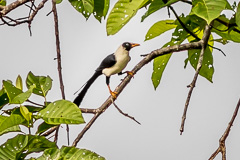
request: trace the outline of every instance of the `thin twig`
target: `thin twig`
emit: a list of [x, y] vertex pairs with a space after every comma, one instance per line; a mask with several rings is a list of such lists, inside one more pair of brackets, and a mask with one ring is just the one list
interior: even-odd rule
[[40, 134], [42, 136], [46, 136], [44, 137], [48, 136], [55, 131], [58, 126], [55, 126], [53, 127], [48, 130], [46, 130], [48, 131]]
[[26, 101], [35, 105], [37, 105], [43, 107], [44, 107], [44, 105], [36, 103], [28, 99]]
[[[54, 17], [55, 29], [56, 44], [57, 58], [58, 72], [60, 84], [61, 93], [62, 95], [62, 99], [65, 99], [65, 96], [64, 87], [62, 73], [61, 59], [60, 44], [59, 32], [58, 23], [58, 18], [56, 5], [56, 1], [54, 0], [52, 0], [52, 9]], [[55, 137], [54, 141], [56, 142], [58, 138], [58, 135], [59, 125], [56, 130]], [[66, 125], [67, 130], [67, 134], [68, 144], [69, 146], [69, 127], [70, 126]]]
[[226, 160], [226, 149], [225, 142], [230, 132], [231, 128], [233, 125], [233, 123], [238, 113], [238, 112], [240, 105], [240, 99], [239, 99], [236, 107], [232, 117], [224, 133], [220, 139], [219, 140], [219, 146], [217, 150], [213, 153], [209, 159], [209, 160], [213, 160], [218, 154], [219, 153], [221, 152], [222, 154], [222, 160]]
[[196, 84], [197, 79], [201, 68], [202, 67], [202, 63], [205, 50], [205, 49], [207, 45], [210, 34], [211, 28], [209, 25], [206, 25], [205, 29], [204, 34], [201, 41], [199, 42], [203, 42], [201, 44], [201, 50], [197, 66], [195, 74], [193, 79], [191, 83], [188, 87], [190, 87], [188, 95], [186, 101], [184, 111], [182, 117], [181, 125], [180, 129], [180, 133], [181, 135], [184, 131], [184, 128], [186, 117], [187, 112], [189, 104], [193, 90]]
[[140, 125], [141, 125], [141, 123], [135, 119], [135, 118], [131, 116], [126, 113], [125, 113], [117, 106], [113, 100], [112, 99], [112, 103], [121, 114], [133, 120]]
[[[34, 11], [32, 8], [30, 8], [29, 15], [28, 17], [25, 17], [14, 19], [11, 18], [0, 12], [0, 17], [3, 22], [4, 23], [0, 24], [1, 25], [7, 24], [9, 26], [16, 26], [24, 23], [28, 23], [29, 30], [30, 32], [30, 36], [31, 34], [31, 24], [34, 18], [40, 9], [42, 9], [44, 5], [48, 0], [45, 0], [41, 1]], [[8, 21], [4, 20], [6, 19], [10, 20]], [[29, 1], [24, 2], [26, 3]], [[34, 3], [33, 5], [35, 6]], [[30, 12], [33, 11], [32, 13]], [[11, 8], [10, 6], [9, 8]]]

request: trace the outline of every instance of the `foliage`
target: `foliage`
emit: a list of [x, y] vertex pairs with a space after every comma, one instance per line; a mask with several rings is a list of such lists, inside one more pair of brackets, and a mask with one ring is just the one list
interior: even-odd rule
[[[34, 152], [43, 152], [42, 156], [36, 159], [44, 159], [47, 157], [51, 157], [53, 159], [75, 158], [96, 159], [105, 159], [93, 152], [84, 149], [80, 149], [73, 147], [63, 147], [60, 149], [58, 149], [56, 143], [48, 140], [44, 137], [40, 135], [43, 132], [54, 126], [62, 124], [80, 124], [85, 123], [80, 109], [73, 103], [69, 101], [65, 100], [58, 100], [54, 102], [46, 102], [47, 93], [51, 89], [52, 85], [52, 79], [48, 76], [36, 76], [30, 71], [26, 79], [26, 86], [28, 89], [25, 93], [23, 90], [23, 82], [21, 76], [19, 75], [16, 80], [16, 86], [9, 80], [3, 80], [3, 86], [0, 92], [1, 107], [5, 114], [6, 115], [0, 115], [0, 135], [8, 134], [10, 132], [22, 132], [11, 139], [8, 139], [5, 143], [0, 146], [0, 159], [6, 160], [13, 159], [24, 159], [28, 155]], [[44, 104], [42, 104], [32, 103], [29, 99], [32, 94], [42, 97], [44, 97]], [[30, 131], [33, 127], [38, 128], [37, 132], [33, 136]], [[6, 110], [3, 110], [5, 106], [9, 105], [14, 104], [14, 108]], [[29, 134], [23, 132], [24, 129], [23, 125], [29, 128]], [[38, 126], [36, 125], [35, 121], [44, 121]], [[27, 105], [28, 102], [31, 105]]]

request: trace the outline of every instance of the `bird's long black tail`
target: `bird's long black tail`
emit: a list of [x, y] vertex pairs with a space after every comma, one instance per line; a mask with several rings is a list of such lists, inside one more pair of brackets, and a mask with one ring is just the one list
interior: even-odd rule
[[87, 91], [92, 84], [102, 73], [103, 72], [97, 71], [93, 74], [93, 75], [86, 83], [86, 84], [82, 90], [74, 100], [73, 103], [74, 103], [79, 106], [80, 106], [81, 103]]

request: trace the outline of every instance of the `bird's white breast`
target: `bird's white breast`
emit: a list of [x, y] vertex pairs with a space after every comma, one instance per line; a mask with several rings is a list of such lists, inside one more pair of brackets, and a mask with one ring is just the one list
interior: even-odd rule
[[116, 60], [116, 62], [112, 67], [103, 69], [102, 73], [106, 76], [110, 76], [114, 74], [116, 74], [122, 71], [127, 65], [130, 60], [129, 52], [124, 49], [120, 46], [116, 52], [114, 53]]

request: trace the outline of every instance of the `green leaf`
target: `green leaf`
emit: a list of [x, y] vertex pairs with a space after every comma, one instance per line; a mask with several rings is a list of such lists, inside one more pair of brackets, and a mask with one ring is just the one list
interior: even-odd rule
[[[44, 150], [44, 151], [43, 155], [36, 159], [39, 160], [47, 160], [45, 159], [54, 160], [60, 160], [61, 158], [60, 150], [57, 148], [51, 148]], [[69, 159], [68, 157], [67, 159]]]
[[11, 132], [15, 131], [19, 131], [19, 129], [18, 125], [23, 124], [24, 124], [25, 119], [20, 115], [14, 114], [10, 115], [12, 116], [1, 116], [0, 114], [0, 135], [7, 133], [11, 131]]
[[240, 3], [239, 1], [236, 13], [236, 23], [240, 29]]
[[5, 88], [5, 92], [7, 93], [9, 99], [9, 103], [12, 103], [13, 102], [15, 97], [20, 94], [23, 93], [20, 89], [16, 88], [13, 84], [8, 81], [3, 80], [3, 87]]
[[142, 16], [141, 21], [142, 23], [145, 19], [146, 18], [153, 13], [157, 11], [166, 6], [166, 4], [161, 0], [156, 0], [152, 1], [146, 13]]
[[109, 0], [94, 0], [94, 11], [93, 13], [95, 18], [96, 18], [100, 23], [103, 16], [104, 18], [104, 20], [106, 16], [109, 9], [109, 2], [110, 4]]
[[19, 88], [17, 89], [23, 90], [23, 88], [22, 79], [20, 75], [19, 74], [16, 80], [16, 88]]
[[[211, 82], [212, 82], [212, 77], [214, 72], [213, 61], [212, 53], [212, 49], [211, 47], [210, 49], [208, 45], [205, 50], [203, 59], [202, 66], [200, 70], [199, 74], [204, 77]], [[193, 50], [188, 50], [188, 59], [190, 63], [193, 67], [196, 70], [198, 62], [201, 49], [191, 49]], [[214, 36], [210, 35], [208, 43], [211, 46], [215, 45], [214, 44], [213, 37]], [[199, 37], [202, 37], [203, 35], [203, 30], [199, 31], [194, 33]], [[195, 41], [195, 40], [192, 36], [188, 37], [188, 41], [190, 42]]]
[[17, 136], [11, 139], [8, 139], [7, 142], [6, 142], [0, 146], [0, 159], [3, 160], [16, 159], [20, 159], [19, 154], [20, 153], [22, 152], [27, 145], [28, 143], [28, 136], [22, 135], [17, 135]]
[[79, 12], [82, 13], [83, 17], [84, 16], [87, 20], [93, 12], [94, 10], [94, 0], [69, 0], [69, 1], [74, 8]]
[[9, 103], [9, 99], [7, 94], [3, 88], [1, 91], [0, 89], [0, 109], [5, 105]]
[[46, 108], [42, 110], [38, 113], [38, 117], [43, 119], [46, 123], [55, 125], [64, 124], [78, 124], [85, 123], [80, 110], [77, 105], [69, 101], [65, 100], [59, 100], [49, 104]]
[[28, 127], [30, 127], [32, 124], [32, 113], [28, 111], [30, 110], [26, 109], [28, 108], [22, 105], [20, 107], [20, 111], [24, 118], [26, 119], [28, 123]]
[[9, 99], [9, 103], [12, 104], [21, 104], [27, 100], [31, 95], [33, 90], [35, 87], [35, 85], [30, 86], [28, 91], [24, 92], [23, 92], [19, 89], [14, 86], [13, 84], [8, 81], [3, 81], [3, 85], [5, 89], [5, 91], [7, 94]]
[[212, 20], [213, 20], [220, 16], [221, 12], [225, 9], [227, 2], [226, 4], [226, 0], [193, 0], [193, 4], [192, 13], [200, 17], [205, 20], [208, 24], [210, 24]]
[[0, 0], [0, 6], [6, 6], [6, 0]]
[[148, 0], [118, 0], [118, 1], [114, 6], [109, 15], [107, 19], [107, 23], [106, 27], [107, 31], [107, 35], [113, 35], [117, 33], [123, 26], [127, 24], [130, 19], [136, 14], [141, 5], [147, 1]]
[[54, 126], [56, 125], [46, 124], [48, 123], [44, 122], [42, 123], [38, 126], [38, 130], [37, 130], [36, 134], [39, 134], [44, 132]]
[[[158, 57], [154, 59], [153, 65], [152, 82], [155, 89], [159, 86], [161, 79], [161, 78], [170, 58], [172, 54], [170, 52], [169, 54], [161, 56]], [[178, 25], [174, 31], [172, 35], [172, 37], [171, 41], [166, 43], [163, 47], [166, 47], [175, 45], [180, 44], [188, 37], [189, 37], [189, 34], [182, 28], [181, 24], [178, 24]], [[193, 19], [189, 17], [191, 16], [186, 16], [188, 17], [180, 17], [181, 19], [186, 25], [191, 27], [192, 28], [188, 28], [191, 30], [197, 26], [199, 27], [199, 25], [195, 25], [193, 21], [190, 21]]]
[[157, 22], [150, 28], [145, 36], [145, 41], [152, 39], [160, 35], [165, 32], [174, 28], [176, 28], [177, 25], [174, 24], [174, 20], [163, 20], [158, 22]]
[[[206, 47], [204, 54], [202, 65], [201, 69], [200, 70], [199, 74], [204, 77], [211, 82], [212, 82], [212, 78], [214, 71], [213, 63], [212, 50], [208, 47]], [[188, 55], [190, 63], [193, 67], [195, 70], [196, 68], [198, 63], [199, 57], [201, 50], [199, 49], [194, 49], [192, 50], [188, 50]]]
[[56, 0], [56, 4], [60, 4], [63, 0]]
[[49, 148], [57, 148], [56, 144], [55, 143], [48, 140], [44, 137], [42, 136], [24, 135], [18, 135], [13, 138], [8, 140], [7, 141], [7, 142], [0, 146], [0, 158], [1, 160], [18, 159], [23, 159], [29, 154], [33, 152], [39, 152]]
[[162, 8], [172, 4], [180, 0], [169, 0], [168, 3], [165, 4], [163, 1], [164, 0], [153, 0], [150, 5], [146, 13], [142, 16], [141, 21], [142, 22], [149, 16], [155, 12], [161, 9]]
[[29, 136], [29, 140], [28, 145], [26, 148], [27, 151], [28, 149], [28, 154], [34, 152], [38, 152], [46, 150], [44, 149], [53, 148], [57, 148], [56, 143], [54, 142], [52, 142], [47, 139], [43, 136], [41, 136], [27, 135]]
[[75, 160], [79, 159], [90, 160], [105, 160], [105, 158], [91, 151], [84, 149], [80, 149], [73, 147], [68, 147], [64, 146], [60, 149], [61, 155], [61, 157], [64, 159], [70, 159]]
[[41, 76], [36, 76], [31, 72], [30, 71], [27, 77], [26, 84], [29, 89], [31, 87], [29, 86], [36, 85], [36, 88], [33, 89], [33, 93], [41, 96], [46, 97], [47, 94], [50, 89], [51, 89], [52, 85], [52, 80], [48, 75], [47, 77]]
[[167, 55], [160, 56], [154, 59], [153, 67], [152, 80], [155, 90], [157, 88], [161, 80], [162, 75], [169, 60], [172, 54], [165, 54]]
[[216, 21], [214, 21], [212, 32], [215, 32], [216, 33], [224, 39], [227, 40], [231, 40], [231, 41], [239, 43], [240, 41], [240, 36], [239, 32], [240, 28], [235, 25], [231, 23], [229, 19], [227, 19], [225, 15], [221, 15], [218, 19], [222, 22]]

